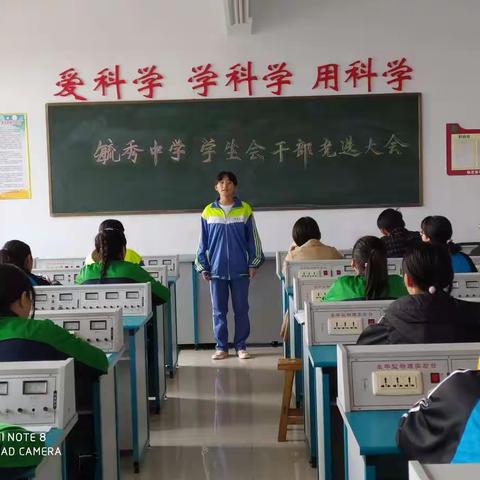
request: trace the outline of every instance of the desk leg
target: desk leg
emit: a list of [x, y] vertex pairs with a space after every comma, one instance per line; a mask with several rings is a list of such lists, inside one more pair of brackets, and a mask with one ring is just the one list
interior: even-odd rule
[[[288, 294], [285, 288], [285, 283], [284, 279], [281, 280], [282, 300], [282, 319], [281, 317], [282, 324], [285, 315], [288, 310], [289, 301], [288, 296]], [[290, 358], [290, 346], [289, 339], [286, 341], [284, 341], [284, 357], [286, 358]], [[291, 336], [291, 332], [289, 330], [289, 336]]]
[[158, 311], [155, 306], [152, 318], [150, 321], [152, 324], [151, 352], [148, 352], [149, 363], [148, 364], [148, 376], [153, 385], [152, 384], [154, 400], [154, 410], [156, 414], [160, 413], [161, 396], [160, 387], [160, 368], [165, 368], [159, 364], [159, 352], [158, 329]]
[[61, 454], [62, 452], [61, 461], [61, 470], [62, 480], [68, 480], [67, 475], [67, 463], [66, 454], [65, 441], [63, 441], [61, 447]]
[[309, 390], [309, 434], [310, 440], [309, 444], [310, 462], [313, 468], [317, 467], [318, 463], [318, 451], [317, 414], [318, 407], [317, 402], [317, 396], [316, 373], [310, 361], [308, 363], [309, 374], [308, 372]]
[[[294, 319], [293, 323], [295, 332], [294, 337], [294, 358], [303, 359], [303, 344], [302, 326]], [[300, 409], [303, 397], [303, 371], [297, 371], [295, 377], [295, 391], [296, 407]]]
[[348, 431], [346, 426], [344, 424], [343, 428], [344, 444], [344, 480], [349, 480], [348, 458]]
[[148, 399], [148, 388], [146, 384], [146, 336], [145, 327], [135, 332], [129, 331], [130, 382], [132, 415], [131, 420], [133, 456], [133, 466], [135, 474], [140, 472], [140, 463], [143, 453], [149, 442], [149, 430]]
[[324, 431], [323, 433], [324, 441], [325, 476], [326, 480], [332, 480], [332, 449], [331, 440], [332, 436], [331, 427], [331, 417], [330, 394], [330, 377], [329, 373], [322, 373], [322, 380], [323, 390], [322, 394], [323, 402]]
[[193, 326], [194, 342], [195, 350], [199, 350], [199, 339], [198, 318], [198, 284], [197, 286], [198, 279], [197, 275], [198, 275], [193, 262], [192, 263], [192, 281], [193, 311]]
[[102, 480], [103, 476], [102, 474], [103, 470], [102, 465], [103, 458], [102, 451], [102, 421], [100, 383], [100, 378], [94, 382], [93, 387], [93, 415], [94, 427], [95, 449], [96, 462], [95, 463], [95, 480]]
[[119, 411], [118, 394], [117, 371], [117, 367], [115, 365], [114, 370], [114, 397], [115, 419], [115, 447], [116, 453], [117, 475], [117, 480], [120, 480], [120, 452], [119, 429], [119, 414], [118, 416]]
[[170, 296], [170, 300], [167, 304], [167, 362], [170, 379], [174, 377], [176, 367], [177, 363], [177, 348], [176, 325], [176, 320], [173, 313], [175, 309], [175, 317], [176, 315], [176, 309], [173, 304], [176, 300], [176, 289], [175, 282], [169, 282]]

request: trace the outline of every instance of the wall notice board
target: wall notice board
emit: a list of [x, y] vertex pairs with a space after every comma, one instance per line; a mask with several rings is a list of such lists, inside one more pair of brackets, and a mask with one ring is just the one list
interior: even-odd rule
[[235, 171], [239, 179], [238, 194], [258, 209], [318, 208], [421, 205], [421, 94], [372, 94], [368, 95], [174, 101], [47, 104], [51, 214], [56, 215], [89, 214], [110, 212], [129, 213], [164, 211], [197, 211], [214, 198], [213, 184], [216, 173], [223, 169]]

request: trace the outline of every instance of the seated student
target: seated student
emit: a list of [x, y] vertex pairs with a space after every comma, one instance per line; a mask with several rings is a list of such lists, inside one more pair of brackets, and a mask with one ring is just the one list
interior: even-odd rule
[[157, 281], [138, 264], [129, 262], [124, 260], [126, 249], [126, 239], [124, 234], [121, 230], [106, 229], [97, 234], [95, 241], [95, 248], [99, 255], [99, 262], [87, 265], [82, 268], [75, 280], [77, 284], [138, 283], [150, 283], [152, 287], [152, 294], [154, 305], [160, 305], [167, 302], [170, 296], [169, 290]]
[[398, 211], [390, 208], [383, 211], [377, 218], [377, 226], [384, 236], [380, 239], [384, 242], [388, 258], [403, 257], [406, 250], [421, 241], [419, 232], [414, 231], [410, 231], [405, 228], [405, 223], [402, 214]]
[[343, 259], [342, 254], [335, 248], [324, 244], [320, 242], [321, 234], [317, 223], [312, 217], [302, 217], [294, 223], [292, 231], [293, 242], [290, 247], [283, 266], [283, 271], [285, 272], [286, 262], [292, 260], [326, 260]]
[[355, 271], [356, 275], [347, 275], [338, 277], [330, 288], [323, 297], [323, 301], [366, 300], [397, 298], [408, 294], [402, 279], [399, 275], [388, 275], [386, 251], [384, 244], [379, 238], [372, 236], [365, 236], [358, 239], [353, 248], [351, 264]]
[[404, 281], [410, 295], [399, 299], [392, 303], [379, 323], [366, 328], [358, 339], [357, 344], [395, 344], [428, 343], [475, 342], [480, 341], [480, 304], [453, 298], [450, 293], [454, 276], [448, 251], [445, 246], [423, 243], [416, 247], [403, 258]]
[[418, 402], [401, 418], [397, 435], [397, 443], [407, 459], [430, 464], [459, 463], [480, 463], [480, 371], [470, 370], [457, 370], [444, 380], [423, 399]]
[[[123, 224], [119, 221], [115, 219], [107, 219], [102, 222], [99, 226], [98, 232], [100, 233], [104, 231], [111, 230], [118, 230], [123, 233], [125, 232]], [[143, 261], [141, 256], [136, 252], [132, 249], [126, 248], [126, 252], [123, 260], [133, 263], [143, 265]], [[85, 266], [100, 261], [101, 257], [99, 252], [96, 248], [85, 260]]]
[[4, 264], [8, 263], [13, 264], [25, 272], [33, 286], [43, 286], [52, 284], [48, 280], [43, 277], [32, 274], [33, 259], [30, 247], [24, 242], [17, 240], [11, 240], [6, 243], [0, 251], [0, 263]]
[[[62, 360], [73, 358], [75, 362], [75, 385], [77, 411], [91, 407], [93, 382], [108, 370], [108, 361], [104, 352], [72, 334], [48, 320], [34, 320], [29, 318], [34, 309], [35, 291], [27, 275], [16, 266], [9, 264], [0, 265], [0, 362]], [[91, 449], [94, 444], [93, 427], [89, 418], [79, 421], [70, 434], [67, 440], [67, 454], [69, 458], [69, 468], [76, 472], [79, 468], [81, 456], [93, 458]], [[90, 478], [87, 473], [86, 478]]]
[[421, 227], [422, 231], [421, 233], [423, 241], [435, 244], [446, 245], [450, 253], [452, 266], [454, 273], [463, 273], [476, 272], [477, 270], [469, 256], [461, 252], [461, 247], [452, 242], [451, 240], [453, 233], [451, 222], [445, 216], [428, 216], [422, 220]]
[[[30, 477], [26, 474], [31, 472], [36, 466], [40, 464], [43, 458], [40, 452], [45, 445], [41, 439], [40, 434], [31, 432], [19, 426], [4, 423], [0, 423], [0, 479], [15, 480]], [[10, 435], [16, 435], [12, 438]]]

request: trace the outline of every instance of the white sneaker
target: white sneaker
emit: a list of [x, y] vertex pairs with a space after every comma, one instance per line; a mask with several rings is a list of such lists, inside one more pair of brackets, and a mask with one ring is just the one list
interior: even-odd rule
[[216, 350], [214, 354], [213, 354], [211, 358], [214, 360], [222, 360], [227, 358], [228, 356], [228, 352], [221, 350]]
[[246, 350], [239, 350], [237, 353], [239, 359], [248, 359], [252, 358], [248, 351]]

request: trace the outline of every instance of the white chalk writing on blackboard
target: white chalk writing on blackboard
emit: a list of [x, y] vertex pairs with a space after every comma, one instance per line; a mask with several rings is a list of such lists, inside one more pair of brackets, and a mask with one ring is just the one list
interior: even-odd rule
[[115, 159], [116, 150], [111, 139], [109, 137], [106, 144], [103, 144], [101, 140], [99, 140], [98, 145], [94, 154], [94, 158], [97, 163], [101, 163], [105, 166], [108, 161], [117, 162], [121, 161], [119, 156]]
[[214, 139], [210, 138], [209, 140], [205, 139], [203, 139], [201, 149], [200, 147], [200, 151], [201, 155], [204, 157], [203, 163], [211, 163], [212, 161], [212, 156], [217, 153], [216, 152], [216, 143]]
[[329, 158], [334, 157], [338, 154], [337, 153], [333, 151], [333, 144], [330, 139], [324, 137], [324, 141], [320, 148], [319, 152], [320, 152], [322, 157], [327, 157]]
[[159, 144], [158, 145], [157, 139], [154, 139], [154, 144], [150, 148], [150, 153], [153, 158], [155, 168], [157, 166], [158, 162], [158, 158], [163, 152], [163, 146]]
[[345, 140], [341, 140], [340, 142], [341, 146], [341, 151], [337, 153], [339, 154], [337, 155], [345, 155], [354, 157], [358, 157], [362, 153], [356, 149], [352, 136], [350, 135], [345, 138]]
[[306, 169], [308, 165], [308, 161], [309, 157], [313, 157], [313, 151], [312, 142], [305, 142], [301, 139], [298, 139], [295, 150], [294, 151], [296, 155], [297, 158], [303, 158], [304, 168], [305, 169]]
[[126, 145], [123, 149], [122, 154], [122, 156], [127, 158], [127, 160], [128, 160], [135, 164], [137, 160], [138, 156], [138, 153], [142, 152], [145, 150], [139, 148], [135, 140], [131, 139]]
[[171, 153], [171, 159], [177, 162], [179, 162], [181, 158], [181, 156], [186, 154], [186, 146], [181, 139], [174, 139], [171, 144], [169, 148], [169, 152]]
[[238, 154], [238, 151], [239, 147], [234, 138], [233, 140], [233, 137], [231, 141], [227, 141], [225, 149], [225, 151], [227, 154], [227, 160], [241, 160], [241, 159]]
[[264, 156], [263, 152], [267, 149], [263, 146], [258, 144], [257, 143], [255, 139], [253, 139], [250, 144], [246, 151], [246, 153], [249, 157], [250, 160], [264, 160]]
[[287, 142], [283, 140], [276, 143], [274, 144], [277, 148], [276, 150], [272, 152], [272, 155], [278, 155], [279, 162], [282, 164], [285, 158], [285, 152], [289, 151], [291, 149], [287, 147]]
[[385, 143], [385, 148], [387, 148], [390, 155], [394, 154], [401, 155], [401, 151], [400, 148], [407, 148], [408, 144], [404, 142], [403, 142], [394, 134], [392, 134], [390, 138], [386, 144]]
[[[319, 149], [320, 158], [333, 158], [341, 155], [354, 158], [361, 156], [379, 156], [383, 155], [400, 156], [403, 150], [408, 148], [409, 144], [402, 140], [394, 132], [385, 144], [379, 143], [384, 147], [379, 146], [374, 137], [369, 137], [367, 143], [356, 143], [352, 135], [348, 135], [339, 140], [340, 149], [336, 151], [334, 143], [330, 138], [324, 137]], [[260, 143], [253, 138], [243, 152], [249, 161], [264, 161], [267, 154], [280, 163], [284, 163], [289, 157], [287, 152], [292, 151], [291, 158], [302, 159], [304, 170], [308, 167], [309, 161], [315, 158], [313, 142], [308, 142], [299, 138], [295, 146], [291, 148], [286, 140], [281, 140], [273, 144], [274, 148], [270, 149]], [[119, 163], [123, 158], [134, 164], [142, 158], [139, 154], [145, 150], [133, 139], [128, 142], [119, 154], [111, 138], [107, 138], [106, 142], [99, 140], [94, 152], [93, 157], [96, 163], [104, 165], [108, 163]], [[218, 144], [217, 139], [204, 137], [199, 147], [192, 146], [192, 152], [199, 152], [202, 159], [201, 163], [208, 164], [214, 162]], [[179, 163], [187, 151], [187, 146], [181, 138], [173, 138], [169, 146], [170, 159]], [[241, 160], [240, 153], [240, 147], [236, 140], [233, 138], [225, 143], [226, 160]], [[153, 146], [147, 147], [147, 151], [153, 159], [154, 166], [157, 166], [164, 149], [157, 139], [153, 139]]]

